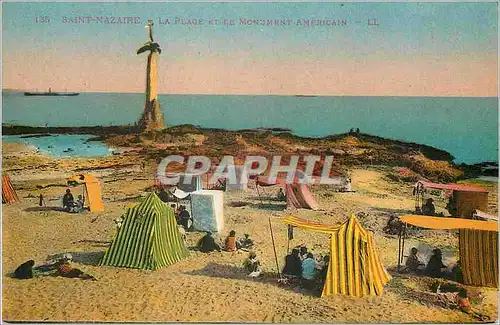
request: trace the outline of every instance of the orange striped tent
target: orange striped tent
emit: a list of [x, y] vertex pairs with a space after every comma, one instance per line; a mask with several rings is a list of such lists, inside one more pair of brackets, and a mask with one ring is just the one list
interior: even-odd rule
[[13, 187], [9, 177], [6, 173], [2, 174], [2, 203], [4, 203], [8, 204], [17, 202], [19, 199], [16, 192]]
[[459, 245], [460, 263], [462, 268], [464, 284], [469, 285], [479, 286], [498, 287], [498, 222], [494, 221], [486, 221], [457, 218], [430, 217], [418, 215], [405, 215], [400, 218], [401, 221], [419, 227], [435, 229], [459, 229]]
[[321, 296], [340, 294], [357, 297], [361, 297], [369, 295], [382, 295], [384, 286], [391, 278], [383, 266], [376, 250], [374, 240], [372, 234], [364, 229], [353, 214], [347, 222], [337, 227], [325, 224], [309, 221], [291, 216], [283, 219], [284, 222], [290, 225], [315, 231], [330, 234], [330, 262], [328, 268], [327, 275]]

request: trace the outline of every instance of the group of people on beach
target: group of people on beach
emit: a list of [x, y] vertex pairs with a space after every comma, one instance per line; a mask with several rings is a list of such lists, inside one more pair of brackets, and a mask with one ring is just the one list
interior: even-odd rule
[[232, 229], [229, 234], [225, 239], [222, 248], [217, 242], [210, 231], [207, 231], [205, 235], [198, 241], [198, 247], [200, 251], [206, 253], [214, 251], [218, 251], [220, 252], [223, 250], [229, 252], [235, 252], [238, 250], [245, 250], [247, 251], [253, 249], [254, 243], [249, 234], [244, 234], [244, 237], [237, 239], [236, 236], [236, 232]]
[[63, 197], [63, 210], [70, 213], [78, 213], [83, 211], [84, 209], [85, 200], [83, 196], [79, 195], [77, 200], [75, 201], [70, 189], [68, 188], [65, 193]]
[[[432, 198], [427, 198], [425, 204], [422, 205], [421, 209], [421, 213], [422, 215], [431, 216], [436, 216], [443, 217], [444, 213], [442, 212], [436, 213], [436, 209], [434, 203], [434, 199]], [[456, 205], [453, 196], [450, 196], [447, 203], [446, 208], [452, 217], [456, 215]]]
[[222, 251], [231, 252], [235, 252], [239, 250], [248, 251], [249, 253], [248, 257], [244, 260], [243, 265], [248, 272], [250, 277], [258, 277], [261, 273], [260, 262], [256, 254], [252, 249], [254, 248], [254, 243], [249, 234], [244, 234], [244, 237], [237, 239], [235, 230], [231, 230], [229, 234], [225, 239], [223, 245], [220, 245], [214, 237], [212, 233], [208, 231], [197, 243], [197, 247], [201, 252], [208, 253], [215, 251], [222, 252]]
[[74, 268], [71, 264], [73, 258], [71, 254], [65, 253], [58, 259], [35, 267], [35, 260], [28, 260], [17, 267], [13, 274], [13, 277], [19, 279], [30, 279], [39, 276], [48, 276], [46, 275], [59, 276], [69, 278], [76, 278], [96, 281], [96, 279], [91, 275], [77, 268]]
[[428, 261], [427, 265], [419, 260], [418, 255], [418, 249], [414, 247], [410, 250], [410, 254], [407, 258], [405, 264], [404, 271], [411, 272], [416, 274], [420, 274], [435, 278], [441, 278], [450, 279], [457, 282], [461, 283], [463, 281], [463, 277], [461, 265], [460, 260], [456, 262], [456, 263], [451, 270], [443, 263], [442, 256], [442, 251], [438, 248], [433, 249], [433, 254]]
[[316, 288], [316, 284], [322, 287], [326, 278], [330, 257], [328, 254], [323, 257], [315, 258], [312, 252], [308, 252], [307, 246], [299, 246], [292, 249], [291, 253], [285, 257], [285, 265], [282, 272], [285, 277], [291, 279], [300, 279], [301, 283], [304, 288], [312, 290]]
[[174, 213], [177, 224], [178, 225], [184, 228], [184, 231], [192, 231], [194, 230], [193, 225], [193, 219], [190, 214], [185, 205], [180, 205], [177, 209], [175, 204], [171, 204], [171, 208], [176, 212]]

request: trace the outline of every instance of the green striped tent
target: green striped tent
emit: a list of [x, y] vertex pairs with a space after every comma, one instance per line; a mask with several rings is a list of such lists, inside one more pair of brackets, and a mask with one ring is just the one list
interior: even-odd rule
[[155, 270], [176, 263], [190, 255], [182, 239], [177, 226], [174, 215], [173, 210], [160, 200], [156, 194], [150, 193], [144, 201], [131, 208], [129, 208], [123, 217], [123, 222], [109, 248], [102, 259], [99, 265], [106, 266], [124, 267]]

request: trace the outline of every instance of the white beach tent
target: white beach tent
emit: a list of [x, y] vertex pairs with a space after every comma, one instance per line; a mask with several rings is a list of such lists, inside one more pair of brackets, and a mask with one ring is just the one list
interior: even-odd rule
[[224, 192], [215, 190], [200, 190], [202, 191], [192, 192], [190, 196], [191, 200], [191, 213], [193, 220], [193, 228], [199, 231], [208, 231], [221, 233], [224, 228], [224, 221], [223, 204]]

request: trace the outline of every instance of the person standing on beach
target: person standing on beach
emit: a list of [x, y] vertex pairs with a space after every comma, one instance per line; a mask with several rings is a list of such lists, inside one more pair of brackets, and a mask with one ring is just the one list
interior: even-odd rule
[[40, 207], [45, 206], [46, 206], [46, 205], [43, 194], [41, 193], [40, 192], [39, 199], [39, 205]]

